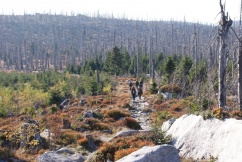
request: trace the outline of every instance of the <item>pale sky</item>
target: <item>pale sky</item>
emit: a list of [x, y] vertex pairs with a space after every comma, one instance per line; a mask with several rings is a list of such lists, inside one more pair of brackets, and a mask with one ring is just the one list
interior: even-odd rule
[[[218, 16], [220, 9], [219, 4], [219, 0], [0, 0], [0, 14], [10, 14], [14, 13], [15, 15], [27, 13], [28, 14], [40, 13], [63, 14], [85, 14], [93, 17], [95, 13], [99, 12], [100, 15], [112, 15], [115, 17], [122, 18], [150, 20], [168, 20], [183, 21], [185, 16], [186, 22], [194, 22], [218, 24], [217, 23], [220, 17]], [[232, 20], [239, 20], [240, 12], [240, 4], [241, 0], [226, 0], [226, 12], [228, 12]], [[225, 0], [223, 0], [224, 4]]]

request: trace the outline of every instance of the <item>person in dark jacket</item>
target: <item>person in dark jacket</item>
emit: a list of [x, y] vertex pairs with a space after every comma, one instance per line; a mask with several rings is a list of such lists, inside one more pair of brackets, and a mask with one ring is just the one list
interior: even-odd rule
[[132, 85], [132, 80], [128, 80], [128, 83], [131, 91]]
[[139, 84], [138, 80], [136, 80], [136, 88], [138, 88]]
[[136, 94], [136, 90], [134, 86], [131, 88], [131, 92], [133, 100], [134, 102], [135, 100]]
[[141, 80], [139, 84], [139, 85], [141, 88], [142, 90], [143, 84], [143, 80]]
[[140, 100], [141, 100], [141, 96], [143, 93], [141, 86], [138, 86], [138, 95]]

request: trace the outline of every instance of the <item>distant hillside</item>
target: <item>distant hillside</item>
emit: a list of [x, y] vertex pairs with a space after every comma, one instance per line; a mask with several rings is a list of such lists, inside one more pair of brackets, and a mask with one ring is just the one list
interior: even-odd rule
[[[10, 15], [0, 15], [0, 65], [0, 69], [7, 69], [29, 71], [53, 68], [57, 70], [62, 70], [68, 64], [78, 64], [90, 57], [101, 55], [103, 56], [115, 46], [119, 47], [123, 53], [125, 49], [130, 55], [151, 54], [156, 53], [173, 54], [175, 53], [181, 55], [185, 54], [194, 55], [195, 51], [199, 54], [201, 59], [206, 53], [207, 45], [211, 42], [210, 40], [216, 31], [213, 26], [199, 24], [195, 24], [183, 22], [168, 21], [144, 21], [95, 17], [88, 17], [83, 15], [71, 16], [57, 15], [37, 14], [35, 15], [24, 15], [20, 16]], [[214, 51], [216, 54], [216, 45], [214, 46]], [[213, 41], [212, 43], [216, 44], [217, 41]]]

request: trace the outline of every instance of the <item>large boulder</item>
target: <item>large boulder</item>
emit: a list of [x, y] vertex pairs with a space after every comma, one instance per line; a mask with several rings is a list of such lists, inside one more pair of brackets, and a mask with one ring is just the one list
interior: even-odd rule
[[172, 118], [167, 121], [163, 123], [162, 128], [163, 131], [167, 131], [175, 121], [175, 120], [176, 119]]
[[62, 148], [56, 151], [50, 151], [43, 154], [38, 157], [37, 157], [36, 161], [41, 162], [84, 162], [85, 160], [85, 158], [79, 154], [78, 153], [74, 153], [74, 152], [67, 148]]
[[165, 144], [163, 145], [149, 146], [145, 146], [138, 150], [122, 158], [115, 162], [180, 162], [180, 158], [178, 154], [178, 152], [176, 148], [170, 145]]
[[190, 115], [184, 115], [177, 119], [171, 126], [167, 133], [172, 135], [173, 139], [173, 143], [176, 148], [179, 149], [179, 153], [181, 157], [188, 158], [197, 159], [210, 160], [211, 158], [216, 159], [220, 162], [226, 162], [230, 161], [237, 162], [242, 162], [242, 137], [241, 139], [242, 133], [242, 120], [230, 119], [221, 120], [214, 118], [204, 120], [202, 116]]

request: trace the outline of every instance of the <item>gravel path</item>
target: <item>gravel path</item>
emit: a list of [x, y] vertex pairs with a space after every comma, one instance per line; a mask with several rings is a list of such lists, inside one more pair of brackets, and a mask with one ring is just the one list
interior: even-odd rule
[[135, 118], [138, 122], [143, 130], [151, 130], [151, 120], [149, 116], [150, 111], [149, 106], [149, 105], [146, 101], [145, 103], [143, 96], [140, 101], [137, 96], [135, 100], [136, 101], [131, 101], [130, 106], [134, 108], [135, 109], [131, 110], [131, 117]]

